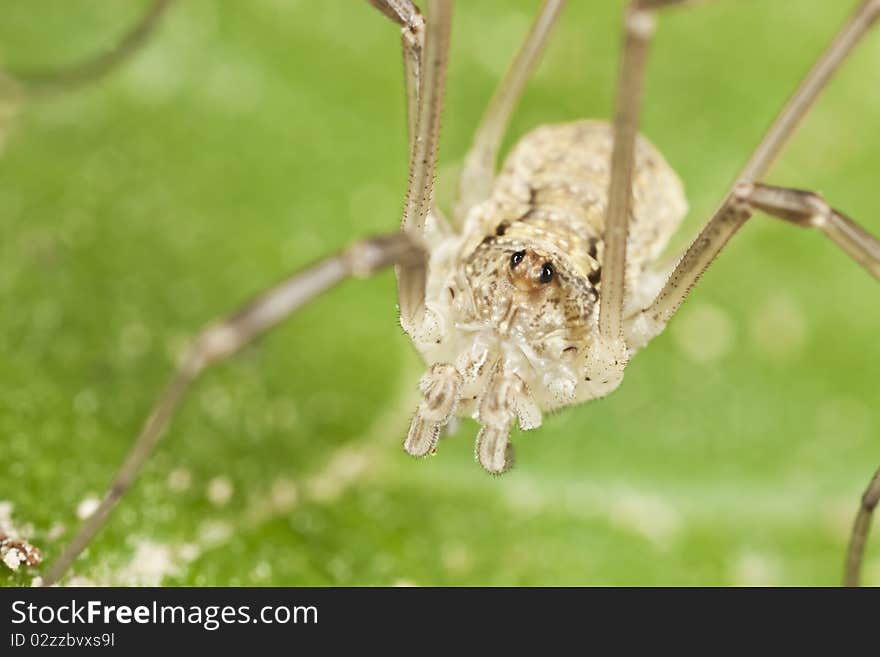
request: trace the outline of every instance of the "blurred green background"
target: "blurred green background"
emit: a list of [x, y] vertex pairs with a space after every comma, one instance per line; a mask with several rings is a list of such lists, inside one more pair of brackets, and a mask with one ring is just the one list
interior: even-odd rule
[[[393, 275], [345, 284], [200, 382], [132, 493], [75, 568], [76, 581], [103, 584], [242, 585], [440, 585], [837, 584], [855, 503], [880, 460], [880, 414], [876, 383], [880, 368], [880, 287], [822, 237], [758, 217], [731, 244], [668, 330], [633, 361], [622, 388], [609, 398], [554, 415], [536, 432], [516, 434], [517, 468], [503, 478], [488, 477], [472, 460], [476, 425], [467, 421], [431, 460], [413, 461], [400, 448], [423, 366], [397, 326]], [[0, 497], [51, 562], [75, 528], [77, 506], [103, 492], [172, 366], [174, 356], [200, 326], [289, 272], [361, 235], [392, 229], [398, 223], [407, 171], [398, 30], [363, 2], [185, 0], [174, 5], [148, 48], [106, 81], [53, 102], [25, 105], [7, 126], [0, 178]], [[705, 219], [777, 109], [856, 3], [818, 0], [721, 0], [663, 14], [648, 71], [643, 130], [682, 176], [693, 208], [675, 242], [682, 245]], [[823, 192], [836, 206], [879, 234], [877, 183], [880, 164], [880, 34], [873, 34], [858, 50], [811, 115], [769, 180]], [[537, 124], [611, 115], [622, 2], [573, 2], [515, 118], [507, 145]], [[535, 0], [458, 2], [440, 157], [440, 200], [449, 208], [458, 168], [482, 110], [537, 7]], [[97, 0], [0, 0], [0, 60], [11, 68], [55, 68], [114, 43], [146, 4]], [[869, 545], [865, 582], [880, 585], [880, 539]], [[28, 584], [36, 574], [1, 570], [0, 584]]]

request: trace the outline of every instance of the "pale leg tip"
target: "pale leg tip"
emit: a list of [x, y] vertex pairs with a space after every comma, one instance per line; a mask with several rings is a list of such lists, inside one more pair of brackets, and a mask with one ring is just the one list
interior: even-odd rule
[[511, 468], [514, 460], [513, 447], [509, 442], [507, 428], [482, 427], [478, 435], [476, 443], [476, 453], [477, 459], [485, 470], [491, 474], [496, 475], [502, 474]]
[[413, 457], [423, 457], [435, 451], [439, 436], [441, 427], [435, 423], [425, 421], [418, 412], [413, 419], [406, 438], [404, 442], [404, 450]]

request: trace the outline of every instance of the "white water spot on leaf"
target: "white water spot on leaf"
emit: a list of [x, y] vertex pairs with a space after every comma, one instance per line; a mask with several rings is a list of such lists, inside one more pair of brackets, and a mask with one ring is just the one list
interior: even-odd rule
[[196, 560], [201, 555], [201, 549], [197, 544], [191, 543], [185, 543], [179, 547], [179, 555], [182, 561], [189, 563]]
[[443, 566], [450, 575], [457, 576], [467, 575], [473, 569], [473, 557], [471, 552], [466, 545], [459, 543], [448, 543], [443, 546], [441, 554], [441, 558]]
[[298, 501], [299, 497], [298, 489], [295, 483], [291, 480], [283, 478], [279, 478], [273, 483], [271, 491], [271, 499], [274, 509], [278, 512], [285, 512], [289, 511], [295, 507]]
[[184, 492], [190, 488], [192, 481], [192, 476], [190, 471], [187, 468], [179, 467], [172, 470], [167, 477], [167, 485], [170, 490], [174, 492]]
[[505, 494], [505, 499], [510, 509], [519, 514], [532, 515], [536, 515], [542, 512], [546, 507], [546, 498], [540, 488], [531, 481], [522, 479], [524, 480], [513, 481], [502, 490]]
[[[176, 544], [166, 544], [147, 539], [139, 539], [134, 542], [134, 553], [130, 561], [121, 568], [114, 571], [104, 568], [104, 574], [98, 576], [96, 583], [79, 584], [74, 577], [66, 583], [71, 586], [89, 585], [114, 586], [160, 586], [167, 577], [179, 577], [183, 572], [183, 568], [200, 557], [202, 553], [202, 545], [191, 542]], [[202, 538], [206, 537], [214, 541], [227, 532], [212, 528], [207, 531], [201, 531]]]
[[60, 538], [64, 535], [66, 531], [66, 527], [63, 523], [59, 522], [55, 522], [50, 528], [47, 533], [47, 537], [49, 541], [54, 541]]
[[9, 534], [11, 531], [11, 520], [13, 507], [13, 503], [9, 501], [0, 501], [0, 531]]
[[76, 511], [76, 515], [80, 520], [84, 520], [91, 516], [98, 508], [100, 504], [100, 499], [93, 495], [89, 495], [78, 504]]
[[634, 492], [629, 492], [619, 496], [613, 501], [609, 510], [610, 518], [613, 524], [641, 535], [659, 547], [665, 547], [681, 532], [682, 522], [679, 512], [672, 506], [664, 500], [658, 497]]
[[353, 449], [344, 449], [339, 452], [322, 471], [309, 480], [307, 488], [310, 497], [316, 501], [326, 503], [334, 500], [368, 468], [368, 456], [366, 452]]
[[797, 356], [803, 349], [806, 342], [806, 323], [803, 312], [793, 298], [781, 293], [776, 293], [763, 300], [757, 307], [750, 319], [749, 328], [751, 339], [759, 350], [772, 359], [781, 360]]
[[179, 566], [173, 550], [170, 546], [146, 540], [137, 543], [135, 547], [135, 553], [131, 561], [117, 573], [113, 578], [128, 586], [159, 586], [165, 577], [179, 574]]
[[262, 581], [268, 579], [272, 573], [271, 565], [265, 561], [261, 561], [255, 565], [251, 572], [250, 577], [253, 579]]
[[683, 354], [694, 362], [704, 364], [714, 362], [726, 355], [732, 348], [734, 341], [734, 326], [727, 312], [712, 304], [702, 303], [683, 308], [681, 316], [670, 327], [674, 341]]
[[347, 560], [337, 557], [327, 562], [326, 567], [333, 577], [339, 582], [344, 582], [351, 579], [352, 570], [351, 565]]
[[778, 560], [774, 557], [751, 550], [746, 550], [738, 555], [731, 568], [731, 578], [735, 584], [745, 586], [769, 586], [776, 585], [781, 580], [782, 570]]
[[199, 529], [198, 536], [199, 543], [205, 546], [211, 547], [219, 545], [229, 539], [233, 533], [232, 527], [227, 523], [219, 521], [207, 521], [202, 523]]
[[212, 479], [209, 483], [207, 489], [207, 498], [214, 506], [219, 507], [227, 505], [233, 496], [234, 488], [232, 481], [226, 477], [220, 476]]

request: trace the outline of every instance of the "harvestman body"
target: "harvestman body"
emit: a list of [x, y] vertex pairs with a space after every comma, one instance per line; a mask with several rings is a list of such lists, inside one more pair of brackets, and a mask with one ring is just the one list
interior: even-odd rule
[[[523, 138], [509, 156], [488, 199], [474, 207], [467, 215], [460, 235], [430, 217], [426, 235], [430, 254], [426, 295], [426, 314], [423, 326], [404, 326], [430, 368], [420, 384], [425, 397], [412, 423], [405, 445], [408, 452], [421, 457], [434, 449], [440, 430], [453, 414], [473, 417], [482, 425], [477, 442], [476, 456], [489, 473], [498, 474], [510, 467], [513, 453], [507, 436], [514, 419], [523, 430], [539, 427], [543, 412], [605, 396], [621, 383], [627, 357], [612, 353], [599, 334], [598, 319], [613, 131], [608, 123], [585, 121], [538, 128]], [[648, 268], [662, 251], [687, 209], [680, 181], [656, 149], [642, 139], [637, 141], [626, 282], [632, 314], [655, 296], [662, 279]]]
[[[880, 241], [811, 192], [758, 184], [833, 74], [880, 16], [880, 0], [863, 0], [779, 114], [717, 210], [671, 271], [658, 269], [656, 261], [687, 209], [680, 181], [661, 155], [637, 133], [643, 80], [656, 11], [687, 0], [631, 0], [626, 10], [616, 115], [613, 124], [585, 121], [536, 128], [519, 141], [496, 176], [495, 165], [502, 137], [521, 92], [548, 41], [565, 0], [547, 0], [486, 111], [464, 165], [457, 204], [450, 223], [432, 203], [453, 0], [428, 0], [428, 22], [410, 0], [367, 0], [402, 28], [410, 150], [410, 175], [400, 232], [361, 241], [285, 280], [230, 315], [208, 326], [194, 342], [150, 415], [105, 498], [44, 578], [45, 585], [57, 581], [103, 525], [159, 440], [190, 385], [206, 367], [229, 356], [323, 292], [349, 277], [366, 276], [393, 264], [397, 268], [401, 323], [429, 367], [421, 382], [423, 397], [404, 442], [407, 452], [421, 457], [434, 451], [442, 428], [455, 416], [472, 416], [481, 424], [475, 455], [485, 469], [498, 475], [513, 463], [508, 433], [516, 422], [523, 430], [540, 426], [542, 412], [604, 396], [620, 385], [625, 367], [634, 353], [662, 331], [710, 263], [755, 210], [799, 226], [818, 229], [875, 277], [880, 278]], [[170, 0], [153, 0], [143, 19], [112, 51], [55, 76], [16, 79], [24, 96], [40, 96], [98, 78], [142, 45]], [[854, 526], [847, 562], [846, 583], [856, 585], [872, 513], [880, 497], [880, 470], [865, 492]]]

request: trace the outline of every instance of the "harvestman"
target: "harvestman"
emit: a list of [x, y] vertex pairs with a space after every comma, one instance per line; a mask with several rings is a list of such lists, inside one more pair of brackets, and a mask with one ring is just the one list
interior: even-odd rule
[[[410, 172], [400, 232], [362, 240], [286, 279], [231, 314], [208, 325], [193, 342], [155, 406], [104, 499], [44, 577], [44, 586], [57, 582], [106, 521], [163, 434], [190, 385], [209, 366], [227, 358], [317, 296], [350, 277], [365, 277], [389, 266], [396, 266], [401, 324], [429, 367], [420, 384], [423, 396], [403, 444], [408, 453], [420, 457], [434, 452], [442, 429], [454, 416], [474, 417], [480, 424], [475, 457], [488, 472], [499, 475], [513, 464], [508, 436], [514, 421], [525, 431], [540, 426], [542, 412], [598, 398], [616, 389], [632, 356], [665, 328], [698, 280], [736, 231], [757, 211], [800, 227], [818, 229], [871, 274], [880, 279], [880, 242], [814, 193], [759, 183], [802, 119], [848, 55], [880, 16], [880, 0], [863, 0], [779, 114], [707, 224], [670, 270], [665, 271], [656, 261], [687, 209], [681, 184], [660, 153], [638, 134], [644, 71], [658, 11], [688, 0], [630, 0], [624, 15], [624, 42], [614, 122], [584, 121], [538, 127], [519, 141], [497, 174], [495, 165], [505, 130], [522, 91], [546, 44], [566, 0], [547, 0], [487, 108], [465, 161], [451, 222], [432, 203], [453, 0], [428, 0], [428, 21], [410, 0], [367, 0], [401, 28], [408, 117]], [[24, 96], [47, 95], [103, 76], [143, 44], [170, 0], [154, 0], [142, 20], [110, 52], [57, 75], [14, 78]], [[844, 583], [856, 585], [872, 513], [880, 498], [880, 470], [866, 490], [852, 531]]]

